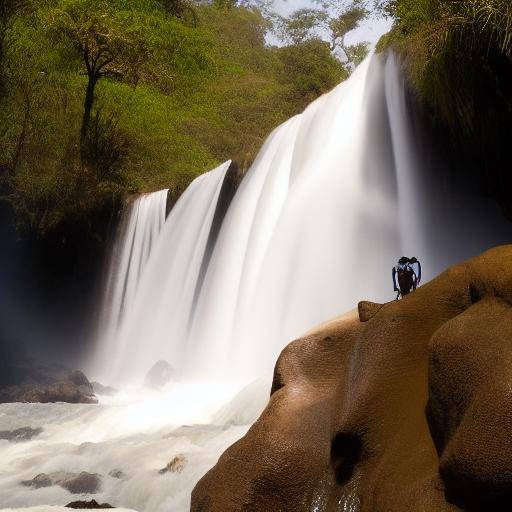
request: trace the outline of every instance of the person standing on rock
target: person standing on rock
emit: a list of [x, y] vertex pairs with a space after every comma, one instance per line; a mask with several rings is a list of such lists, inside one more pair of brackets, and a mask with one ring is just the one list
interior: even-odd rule
[[[392, 275], [394, 290], [397, 294], [396, 300], [416, 290], [420, 283], [421, 279], [421, 263], [414, 257], [410, 258], [403, 256], [398, 260], [398, 264], [392, 269]], [[417, 267], [417, 272], [415, 271], [415, 267]]]

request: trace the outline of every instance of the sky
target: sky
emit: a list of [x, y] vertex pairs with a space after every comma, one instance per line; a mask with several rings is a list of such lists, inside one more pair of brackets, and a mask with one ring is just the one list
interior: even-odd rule
[[[362, 24], [359, 28], [348, 34], [346, 40], [347, 44], [354, 44], [360, 42], [366, 41], [371, 43], [373, 48], [381, 36], [390, 30], [392, 22], [390, 19], [376, 18], [373, 17]], [[313, 0], [274, 0], [274, 8], [281, 14], [286, 15], [300, 8], [315, 6]]]

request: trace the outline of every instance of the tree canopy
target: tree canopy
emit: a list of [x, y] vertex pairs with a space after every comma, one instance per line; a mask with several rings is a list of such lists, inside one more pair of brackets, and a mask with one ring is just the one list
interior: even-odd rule
[[0, 196], [14, 208], [21, 224], [43, 235], [71, 218], [87, 218], [104, 205], [137, 191], [150, 191], [160, 188], [183, 189], [195, 176], [231, 157], [247, 168], [271, 130], [348, 76], [351, 66], [339, 60], [323, 38], [309, 37], [275, 46], [269, 43], [269, 33], [276, 19], [266, 0], [229, 1], [203, 0], [44, 0], [40, 2], [7, 0], [0, 5]]

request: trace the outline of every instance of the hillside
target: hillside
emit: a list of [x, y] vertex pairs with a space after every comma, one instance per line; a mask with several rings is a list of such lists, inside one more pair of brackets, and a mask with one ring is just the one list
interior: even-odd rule
[[170, 188], [178, 193], [196, 176], [230, 157], [246, 168], [270, 131], [281, 122], [300, 111], [312, 100], [348, 76], [348, 69], [333, 56], [327, 44], [315, 38], [275, 48], [265, 41], [270, 22], [255, 6], [238, 6], [236, 2], [185, 2], [146, 0], [46, 0], [42, 2], [9, 0], [0, 6], [0, 161], [2, 198], [15, 209], [17, 223], [42, 237], [66, 224], [92, 224], [98, 212], [134, 192]]

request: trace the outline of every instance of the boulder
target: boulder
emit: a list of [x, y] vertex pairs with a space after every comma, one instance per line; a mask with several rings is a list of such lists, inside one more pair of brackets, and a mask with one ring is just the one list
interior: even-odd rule
[[50, 403], [51, 402], [86, 403], [92, 404], [97, 403], [97, 399], [92, 392], [82, 386], [78, 386], [70, 381], [62, 381], [49, 385], [30, 389], [19, 394], [17, 401], [24, 402]]
[[128, 478], [127, 476], [122, 470], [118, 469], [113, 469], [107, 474], [111, 477], [117, 479], [124, 480]]
[[182, 455], [177, 455], [163, 468], [159, 470], [159, 474], [164, 474], [169, 472], [176, 473], [181, 473], [186, 465], [186, 458]]
[[509, 509], [512, 501], [512, 325], [512, 246], [503, 246], [450, 269], [403, 299], [378, 306], [363, 304], [354, 315], [326, 324], [286, 347], [277, 361], [270, 400], [264, 412], [244, 437], [228, 449], [196, 486], [192, 495], [191, 512], [277, 511], [286, 512], [318, 511], [397, 512], [501, 511]]
[[148, 372], [145, 377], [145, 385], [153, 389], [157, 389], [161, 388], [170, 382], [175, 376], [175, 371], [172, 367], [167, 361], [163, 360], [159, 360]]
[[83, 372], [76, 370], [72, 372], [64, 372], [59, 368], [46, 368], [44, 371], [40, 368], [35, 368], [34, 371], [23, 370], [20, 374], [20, 383], [11, 385], [0, 388], [0, 403], [13, 402], [31, 402], [44, 403], [55, 402], [84, 403], [93, 404], [97, 402], [92, 386]]
[[73, 494], [94, 494], [100, 492], [102, 479], [100, 474], [92, 474], [85, 471], [64, 480], [58, 484]]
[[51, 487], [53, 484], [54, 486], [51, 476], [44, 473], [40, 473], [30, 480], [26, 480], [21, 482], [24, 486], [33, 488], [38, 489], [44, 487]]
[[40, 428], [23, 427], [18, 429], [10, 431], [0, 431], [0, 439], [7, 440], [13, 442], [18, 442], [31, 440], [32, 438], [38, 436], [44, 429]]
[[66, 508], [79, 509], [111, 509], [116, 508], [107, 503], [99, 504], [95, 499], [88, 501], [75, 501], [70, 503], [66, 505]]
[[21, 481], [22, 485], [36, 489], [44, 487], [50, 487], [55, 485], [59, 485], [73, 494], [93, 494], [97, 493], [101, 490], [102, 476], [98, 474], [92, 474], [85, 471], [78, 474], [74, 473], [68, 473], [63, 471], [59, 471], [48, 474], [42, 473], [37, 475], [31, 480]]

